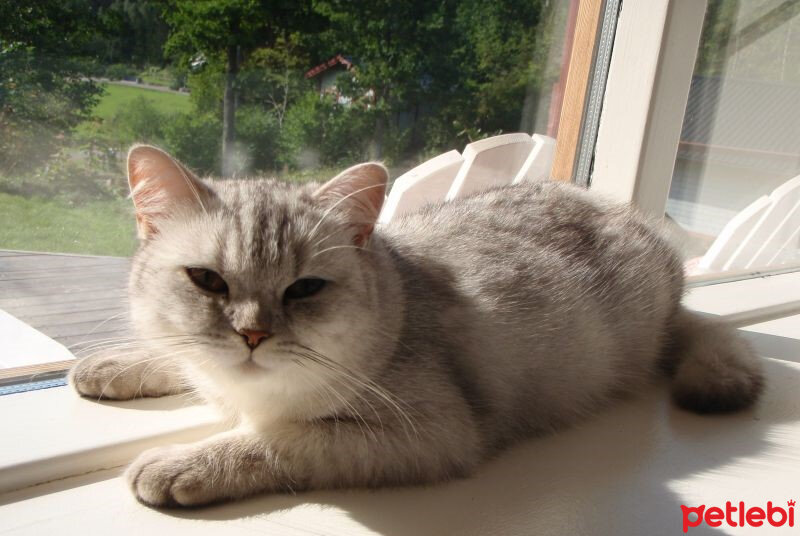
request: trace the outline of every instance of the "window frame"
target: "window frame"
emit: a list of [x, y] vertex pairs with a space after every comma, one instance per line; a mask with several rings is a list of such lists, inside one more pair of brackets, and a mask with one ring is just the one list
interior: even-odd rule
[[660, 220], [664, 216], [687, 101], [708, 0], [651, 0], [647, 2], [623, 2], [619, 16], [595, 150], [595, 160], [590, 189], [620, 201], [632, 203], [646, 214]]
[[599, 34], [603, 19], [603, 0], [583, 0], [578, 2], [573, 40], [570, 46], [570, 57], [561, 109], [555, 152], [551, 172], [551, 179], [566, 182], [573, 181], [575, 166], [580, 146], [580, 137], [587, 110], [586, 104], [590, 93], [591, 78], [595, 60], [595, 51]]

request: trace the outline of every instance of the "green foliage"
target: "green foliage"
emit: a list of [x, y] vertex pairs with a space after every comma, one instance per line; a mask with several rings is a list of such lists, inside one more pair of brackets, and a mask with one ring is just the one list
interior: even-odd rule
[[297, 33], [278, 36], [271, 47], [263, 47], [255, 49], [244, 63], [237, 82], [239, 98], [241, 102], [256, 105], [270, 112], [275, 118], [280, 127], [288, 110], [304, 92], [311, 89], [311, 84], [303, 75], [309, 64], [310, 60], [300, 44], [301, 36]]
[[122, 64], [111, 64], [105, 70], [105, 76], [112, 81], [116, 80], [135, 79], [137, 76], [137, 69], [133, 66]]
[[187, 85], [190, 91], [190, 98], [195, 110], [201, 113], [211, 113], [221, 117], [222, 111], [222, 101], [224, 81], [224, 63], [213, 58], [207, 58], [207, 62], [202, 68], [189, 73], [187, 80]]
[[24, 173], [42, 164], [63, 145], [63, 139], [70, 129], [87, 118], [101, 91], [99, 87], [86, 77], [94, 72], [96, 65], [87, 59], [88, 44], [96, 32], [91, 4], [85, 0], [41, 0], [36, 2], [13, 2], [6, 5], [0, 18], [0, 170]]
[[240, 151], [248, 158], [246, 169], [250, 172], [267, 172], [280, 168], [284, 161], [279, 161], [278, 150], [279, 127], [278, 122], [274, 114], [258, 106], [252, 105], [246, 105], [237, 110], [237, 120]]
[[143, 83], [148, 84], [167, 87], [174, 90], [178, 90], [186, 84], [186, 71], [174, 68], [170, 66], [161, 68], [151, 65], [138, 73], [138, 77]]
[[[223, 150], [222, 173], [229, 174], [236, 172], [241, 163], [234, 148], [236, 140], [236, 108], [239, 103], [237, 96], [240, 84], [238, 78], [242, 61], [258, 48], [274, 48], [282, 39], [287, 48], [292, 41], [286, 38], [296, 29], [311, 32], [320, 18], [313, 12], [311, 0], [302, 0], [291, 2], [276, 2], [260, 0], [165, 0], [164, 17], [171, 30], [164, 51], [172, 57], [179, 59], [181, 64], [201, 68], [206, 64], [224, 65], [223, 115]], [[278, 123], [282, 124], [288, 104], [285, 97], [270, 103], [278, 116]], [[201, 97], [207, 106], [209, 92]], [[291, 82], [287, 79], [283, 85], [288, 88]], [[267, 54], [264, 61], [275, 60]]]
[[729, 44], [735, 30], [735, 26], [739, 8], [738, 2], [734, 2], [722, 0], [710, 0], [704, 21], [700, 45], [696, 62], [695, 73], [707, 76], [718, 76], [723, 74], [729, 51]]
[[459, 3], [455, 25], [456, 31], [465, 41], [463, 49], [458, 50], [459, 64], [464, 67], [459, 76], [462, 86], [467, 91], [460, 97], [468, 102], [467, 113], [456, 118], [461, 124], [475, 127], [483, 131], [496, 132], [517, 130], [520, 119], [521, 103], [525, 100], [526, 92], [537, 89], [542, 79], [542, 71], [546, 62], [547, 34], [543, 32], [544, 3], [525, 0], [507, 0], [492, 2], [470, 0]]
[[132, 65], [163, 64], [163, 48], [167, 35], [167, 26], [161, 15], [161, 9], [157, 1], [139, 0], [105, 0], [98, 3], [96, 23], [106, 30], [90, 43], [95, 55], [105, 64], [123, 63]]
[[222, 126], [218, 117], [209, 114], [183, 113], [174, 116], [164, 125], [164, 148], [191, 168], [201, 174], [216, 174], [219, 168], [221, 149], [220, 145]]
[[[345, 50], [356, 59], [353, 81], [339, 86], [356, 101], [371, 93], [378, 156], [398, 160], [404, 155], [423, 150], [456, 148], [475, 135], [514, 131], [519, 128], [521, 106], [527, 95], [540, 89], [549, 36], [546, 14], [553, 11], [547, 2], [526, 0], [501, 0], [490, 2], [479, 0], [447, 0], [435, 3], [419, 0], [400, 2], [389, 0], [365, 0], [355, 3], [342, 0], [319, 1], [316, 9], [331, 20], [331, 28], [320, 37], [322, 47], [333, 53]], [[410, 114], [415, 120], [403, 120]]]
[[96, 151], [91, 158], [83, 158], [80, 151], [72, 149], [60, 151], [52, 155], [39, 167], [26, 173], [0, 174], [0, 191], [17, 195], [56, 198], [71, 205], [82, 205], [92, 201], [105, 200], [126, 195], [127, 187], [124, 171], [114, 159], [101, 161], [101, 151]]
[[139, 96], [125, 106], [117, 111], [110, 122], [109, 128], [114, 132], [116, 140], [123, 146], [138, 142], [150, 143], [157, 145], [163, 145], [165, 125], [173, 120], [173, 114], [166, 114], [158, 110], [152, 102], [144, 97]]
[[217, 55], [229, 47], [240, 47], [244, 53], [260, 46], [271, 45], [281, 33], [295, 28], [310, 32], [322, 21], [312, 10], [310, 1], [304, 0], [293, 2], [277, 2], [253, 0], [165, 0], [164, 19], [171, 30], [165, 48], [167, 54], [181, 59], [185, 62], [200, 54], [209, 57]]
[[312, 91], [307, 93], [288, 111], [279, 145], [285, 162], [291, 165], [305, 167], [312, 165], [334, 165], [348, 163], [366, 158], [369, 150], [370, 135], [374, 125], [373, 112], [364, 108], [339, 104], [334, 96], [326, 95], [321, 97]]

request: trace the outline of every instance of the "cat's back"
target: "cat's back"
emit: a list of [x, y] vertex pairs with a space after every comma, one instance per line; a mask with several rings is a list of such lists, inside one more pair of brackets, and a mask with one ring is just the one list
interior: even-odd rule
[[605, 201], [576, 186], [549, 181], [514, 185], [489, 190], [460, 200], [428, 206], [393, 223], [385, 231], [399, 247], [421, 260], [427, 259], [447, 267], [457, 274], [457, 278], [477, 288], [507, 285], [506, 292], [515, 293], [532, 284], [596, 286], [599, 278], [606, 287], [624, 279], [628, 292], [651, 279], [666, 279], [665, 284], [678, 288], [682, 286], [682, 270], [679, 258], [656, 229], [627, 207]]
[[[603, 200], [580, 188], [553, 182], [519, 184], [490, 190], [464, 199], [429, 207], [408, 216], [383, 231], [397, 250], [410, 307], [448, 308], [446, 302], [460, 304], [448, 309], [470, 309], [475, 315], [448, 322], [452, 325], [481, 324], [473, 328], [494, 342], [511, 339], [531, 345], [531, 337], [544, 344], [550, 333], [562, 340], [567, 332], [577, 347], [598, 346], [603, 340], [617, 348], [635, 348], [658, 336], [679, 305], [683, 289], [683, 274], [681, 261], [657, 230], [629, 208]], [[582, 332], [570, 328], [576, 325], [585, 326]], [[431, 298], [448, 295], [448, 300]]]

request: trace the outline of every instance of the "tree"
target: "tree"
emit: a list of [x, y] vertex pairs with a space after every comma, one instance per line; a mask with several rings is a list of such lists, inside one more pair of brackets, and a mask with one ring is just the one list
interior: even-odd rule
[[306, 32], [312, 32], [321, 19], [312, 12], [310, 0], [289, 1], [273, 0], [165, 0], [164, 17], [171, 31], [166, 46], [167, 53], [181, 58], [184, 63], [223, 62], [225, 73], [222, 109], [223, 123], [222, 146], [222, 175], [229, 176], [235, 174], [238, 170], [235, 146], [236, 138], [237, 80], [242, 62], [257, 48], [274, 46], [280, 37], [285, 37], [288, 32], [301, 28]]
[[106, 28], [113, 28], [114, 32], [107, 32], [94, 42], [93, 46], [100, 60], [105, 64], [113, 64], [118, 63], [142, 65], [153, 64], [164, 64], [163, 47], [167, 37], [168, 29], [162, 17], [161, 10], [155, 1], [145, 0], [102, 0], [102, 6], [98, 8], [98, 16]]
[[[383, 158], [388, 135], [395, 145], [406, 139], [409, 149], [418, 150], [424, 145], [432, 150], [454, 145], [460, 134], [481, 133], [486, 136], [499, 131], [511, 131], [519, 129], [522, 104], [529, 88], [539, 86], [546, 50], [548, 36], [540, 33], [546, 10], [550, 4], [545, 0], [445, 0], [438, 2], [411, 0], [400, 2], [393, 0], [320, 0], [315, 8], [331, 21], [331, 27], [321, 38], [321, 45], [330, 55], [341, 53], [352, 56], [355, 65], [352, 83], [339, 84], [353, 99], [372, 94], [375, 120], [373, 157]], [[410, 136], [402, 131], [411, 129]]]
[[461, 111], [468, 112], [459, 118], [462, 123], [478, 127], [484, 132], [506, 132], [519, 129], [521, 108], [527, 92], [538, 87], [542, 83], [549, 45], [549, 36], [546, 31], [546, 3], [542, 1], [520, 0], [501, 0], [490, 2], [479, 0], [464, 0], [459, 3], [454, 26], [458, 35], [463, 39], [463, 45], [457, 49], [453, 60], [461, 67], [460, 86], [468, 99]]
[[372, 96], [375, 116], [373, 157], [382, 158], [387, 127], [396, 113], [416, 108], [423, 100], [431, 102], [457, 74], [457, 68], [449, 61], [448, 54], [456, 42], [449, 23], [453, 20], [457, 1], [433, 2], [422, 0], [411, 0], [400, 2], [389, 0], [363, 0], [355, 2], [344, 0], [319, 1], [315, 9], [331, 21], [331, 26], [322, 39], [322, 46], [326, 48], [329, 56], [340, 53], [352, 56], [356, 64], [352, 85], [340, 84], [342, 89], [356, 100], [367, 94]]
[[0, 19], [0, 170], [6, 173], [24, 171], [50, 155], [57, 149], [69, 130], [88, 117], [102, 90], [88, 78], [94, 68], [89, 59], [89, 44], [101, 29], [96, 20], [97, 10], [89, 0], [37, 0], [29, 2], [4, 2]]
[[300, 44], [300, 35], [295, 33], [280, 35], [271, 48], [260, 48], [253, 51], [244, 68], [242, 85], [244, 100], [263, 107], [275, 116], [279, 129], [282, 129], [286, 114], [289, 108], [309, 85], [303, 74], [308, 67], [310, 60]]

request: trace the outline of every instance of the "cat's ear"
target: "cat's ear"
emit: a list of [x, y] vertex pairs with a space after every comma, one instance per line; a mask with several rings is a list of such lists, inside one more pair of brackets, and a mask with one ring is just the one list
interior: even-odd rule
[[136, 213], [138, 234], [143, 240], [157, 232], [156, 222], [159, 218], [170, 214], [177, 205], [193, 205], [202, 209], [210, 194], [208, 188], [185, 167], [162, 150], [152, 146], [136, 145], [129, 151], [127, 163], [129, 185]]
[[354, 166], [346, 170], [317, 189], [313, 195], [315, 199], [325, 205], [336, 207], [345, 213], [355, 231], [353, 242], [360, 246], [364, 244], [371, 234], [384, 202], [389, 175], [387, 169], [380, 163], [362, 163]]

